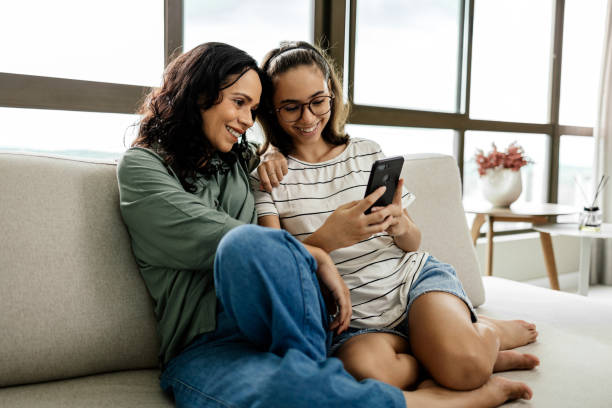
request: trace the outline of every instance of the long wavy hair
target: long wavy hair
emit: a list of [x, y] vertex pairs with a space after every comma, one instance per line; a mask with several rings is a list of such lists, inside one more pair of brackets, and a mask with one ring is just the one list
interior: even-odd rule
[[293, 152], [294, 146], [292, 139], [287, 135], [279, 124], [272, 98], [273, 98], [273, 79], [293, 68], [303, 65], [307, 66], [314, 65], [320, 69], [325, 79], [331, 86], [330, 90], [334, 97], [332, 104], [330, 119], [322, 132], [322, 139], [334, 145], [347, 144], [349, 137], [343, 130], [349, 113], [349, 105], [344, 102], [342, 84], [332, 61], [323, 50], [306, 42], [298, 41], [296, 42], [282, 42], [280, 46], [270, 51], [264, 58], [261, 67], [268, 78], [264, 84], [264, 90], [258, 120], [265, 132], [265, 142], [259, 152], [265, 151], [270, 143], [286, 155]]
[[[141, 116], [138, 135], [132, 145], [151, 149], [159, 153], [165, 159], [165, 164], [173, 169], [186, 191], [193, 192], [197, 189], [193, 183], [198, 173], [206, 176], [206, 168], [215, 151], [204, 132], [201, 112], [221, 102], [221, 91], [231, 86], [250, 70], [256, 70], [263, 84], [266, 79], [255, 60], [244, 51], [224, 43], [210, 42], [200, 45], [174, 59], [165, 70], [161, 87], [153, 90], [147, 96], [139, 110]], [[237, 155], [233, 152], [223, 153], [217, 152], [223, 161], [235, 162]]]

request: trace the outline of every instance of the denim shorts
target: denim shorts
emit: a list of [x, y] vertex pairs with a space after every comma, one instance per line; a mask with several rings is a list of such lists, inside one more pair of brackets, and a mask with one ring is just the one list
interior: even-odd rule
[[329, 356], [333, 355], [343, 344], [351, 338], [362, 334], [371, 333], [390, 333], [400, 336], [408, 341], [409, 330], [408, 321], [408, 313], [413, 302], [420, 296], [429, 292], [435, 291], [446, 292], [456, 296], [465, 302], [470, 311], [472, 322], [477, 322], [477, 317], [475, 311], [460, 282], [453, 267], [450, 265], [439, 261], [432, 256], [429, 256], [419, 275], [413, 283], [408, 294], [408, 299], [405, 317], [398, 325], [392, 328], [356, 328], [350, 327], [342, 333], [333, 337], [332, 343], [328, 351]]

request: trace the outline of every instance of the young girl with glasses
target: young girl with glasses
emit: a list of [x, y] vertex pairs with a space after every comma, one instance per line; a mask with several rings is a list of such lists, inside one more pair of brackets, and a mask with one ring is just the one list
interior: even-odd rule
[[[255, 192], [259, 224], [275, 228], [284, 228], [303, 243], [321, 248], [330, 254], [351, 293], [352, 313], [350, 329], [335, 334], [330, 351], [356, 379], [374, 378], [404, 389], [414, 389], [419, 377], [417, 359], [438, 384], [453, 390], [474, 390], [469, 393], [448, 393], [461, 406], [474, 406], [475, 401], [484, 406], [495, 406], [510, 398], [531, 398], [531, 391], [526, 385], [491, 376], [493, 372], [515, 369], [530, 369], [540, 363], [535, 356], [508, 350], [534, 341], [537, 335], [534, 325], [521, 321], [501, 321], [477, 316], [452, 267], [419, 250], [421, 236], [419, 229], [407, 212], [403, 200], [407, 195], [400, 180], [392, 205], [364, 213], [384, 192], [384, 187], [362, 199], [372, 163], [383, 156], [378, 144], [365, 139], [351, 139], [343, 130], [349, 110], [343, 101], [342, 87], [332, 65], [323, 52], [306, 42], [291, 42], [270, 51], [262, 63], [262, 69], [268, 76], [267, 86], [272, 88], [262, 100], [261, 122], [267, 141], [287, 156], [288, 173], [270, 181], [275, 187], [271, 193], [259, 190]], [[252, 179], [256, 186], [261, 179], [253, 172]], [[414, 395], [405, 392], [406, 401]], [[431, 381], [422, 385], [431, 388]]]

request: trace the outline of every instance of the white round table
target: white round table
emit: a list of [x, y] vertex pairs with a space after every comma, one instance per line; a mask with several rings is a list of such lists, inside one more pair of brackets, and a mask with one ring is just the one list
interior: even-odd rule
[[600, 238], [612, 238], [612, 224], [602, 223], [600, 232], [583, 231], [579, 230], [577, 224], [552, 224], [534, 225], [534, 229], [540, 232], [544, 232], [553, 235], [562, 235], [580, 237], [580, 257], [579, 272], [578, 293], [585, 296], [588, 294], [590, 267], [591, 246], [594, 239]]

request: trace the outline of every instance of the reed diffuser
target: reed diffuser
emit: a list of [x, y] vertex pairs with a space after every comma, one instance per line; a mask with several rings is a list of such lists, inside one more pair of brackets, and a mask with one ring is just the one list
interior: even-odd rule
[[603, 175], [598, 184], [592, 201], [587, 200], [586, 196], [583, 191], [586, 204], [580, 215], [579, 225], [579, 229], [583, 231], [599, 232], [601, 230], [602, 216], [600, 208], [596, 204], [599, 195], [605, 187], [609, 179], [609, 176]]

